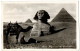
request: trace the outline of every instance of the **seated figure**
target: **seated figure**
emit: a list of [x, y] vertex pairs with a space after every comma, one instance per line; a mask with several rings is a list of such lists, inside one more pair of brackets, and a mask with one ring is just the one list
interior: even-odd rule
[[47, 22], [49, 18], [50, 20], [50, 17], [48, 13], [44, 10], [39, 10], [36, 14], [34, 18], [34, 20], [36, 20], [38, 22], [34, 24], [30, 34], [31, 37], [37, 37], [46, 35], [54, 33], [54, 28]]

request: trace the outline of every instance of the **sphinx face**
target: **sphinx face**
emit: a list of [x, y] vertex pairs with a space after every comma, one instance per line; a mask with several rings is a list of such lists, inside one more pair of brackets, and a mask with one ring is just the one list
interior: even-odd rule
[[44, 16], [44, 12], [45, 11], [41, 10], [40, 11], [39, 10], [37, 14], [38, 18], [38, 19], [42, 19]]

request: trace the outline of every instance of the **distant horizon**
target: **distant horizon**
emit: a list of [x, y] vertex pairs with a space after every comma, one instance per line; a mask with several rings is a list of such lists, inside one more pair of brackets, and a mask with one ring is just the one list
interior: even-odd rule
[[50, 19], [47, 21], [50, 22], [52, 21], [52, 18], [53, 20], [55, 16], [59, 13], [62, 8], [64, 8], [76, 21], [76, 4], [74, 3], [66, 3], [62, 4], [58, 3], [59, 4], [55, 3], [46, 3], [48, 4], [44, 3], [17, 3], [19, 2], [15, 3], [14, 2], [12, 3], [4, 3], [3, 6], [3, 22], [11, 22], [9, 21], [13, 22], [17, 22], [15, 21], [20, 22], [26, 22], [29, 18], [32, 22], [36, 22], [33, 18], [38, 10], [43, 10], [47, 11], [50, 16]]

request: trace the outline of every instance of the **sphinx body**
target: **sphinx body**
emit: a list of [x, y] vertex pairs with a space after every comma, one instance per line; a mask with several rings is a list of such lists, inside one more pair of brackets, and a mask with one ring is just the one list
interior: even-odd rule
[[38, 37], [48, 35], [52, 33], [53, 31], [54, 33], [54, 30], [50, 24], [42, 23], [43, 22], [38, 22], [34, 24], [30, 34], [31, 37]]

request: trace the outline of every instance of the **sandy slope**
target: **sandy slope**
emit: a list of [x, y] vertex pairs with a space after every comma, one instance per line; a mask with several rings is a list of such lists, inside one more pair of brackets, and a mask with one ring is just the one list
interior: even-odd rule
[[[76, 23], [70, 23], [72, 22], [68, 23], [59, 22], [55, 22], [50, 24], [53, 25], [55, 28], [56, 32], [50, 35], [39, 37], [35, 38], [38, 42], [39, 40], [39, 43], [25, 44], [14, 44], [16, 43], [12, 44], [6, 45], [6, 43], [4, 43], [4, 48], [76, 48]], [[25, 35], [25, 39], [27, 42], [29, 35], [30, 32], [24, 32], [26, 33], [21, 32], [19, 37], [19, 41], [20, 39], [23, 35]], [[15, 38], [14, 37], [14, 39], [15, 39]]]

